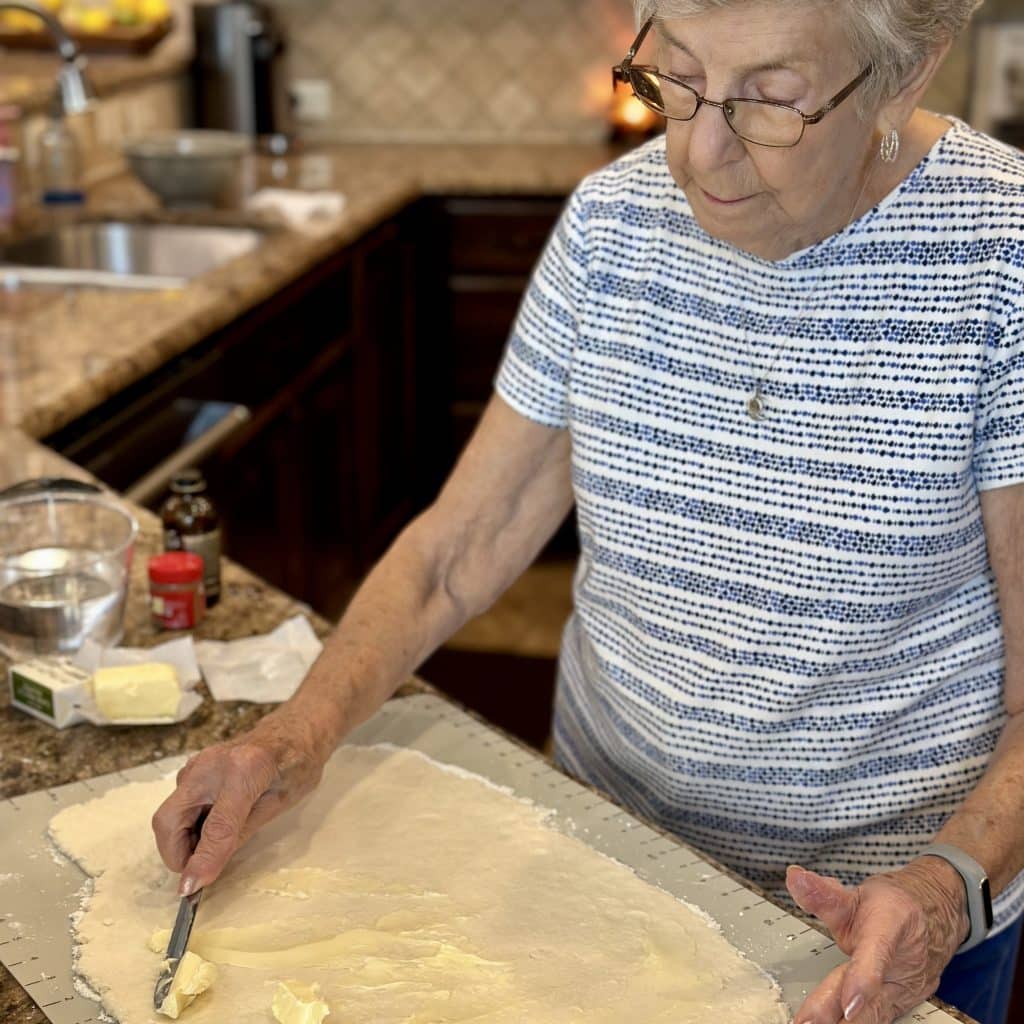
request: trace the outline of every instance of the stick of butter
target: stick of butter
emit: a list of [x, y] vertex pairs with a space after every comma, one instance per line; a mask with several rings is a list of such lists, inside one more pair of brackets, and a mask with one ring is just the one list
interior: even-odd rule
[[181, 696], [181, 689], [175, 667], [169, 664], [153, 663], [98, 668], [93, 676], [92, 683], [94, 699], [99, 710], [108, 720], [156, 718], [173, 718], [177, 712]]
[[204, 960], [188, 950], [182, 958], [175, 974], [170, 988], [160, 1007], [158, 1012], [174, 1019], [178, 1018], [183, 1010], [193, 1002], [197, 996], [208, 989], [216, 979], [217, 970], [215, 965]]
[[330, 1011], [328, 1004], [320, 998], [320, 987], [315, 983], [309, 986], [293, 981], [279, 983], [272, 1003], [272, 1012], [275, 1019], [282, 1024], [321, 1024]]

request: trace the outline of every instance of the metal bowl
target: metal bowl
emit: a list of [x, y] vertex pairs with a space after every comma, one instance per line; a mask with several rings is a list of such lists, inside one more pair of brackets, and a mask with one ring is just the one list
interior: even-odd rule
[[228, 132], [195, 130], [171, 132], [150, 136], [125, 144], [123, 151], [132, 172], [168, 206], [200, 206], [221, 205], [230, 201], [240, 182], [244, 158], [251, 149], [251, 139], [246, 135]]

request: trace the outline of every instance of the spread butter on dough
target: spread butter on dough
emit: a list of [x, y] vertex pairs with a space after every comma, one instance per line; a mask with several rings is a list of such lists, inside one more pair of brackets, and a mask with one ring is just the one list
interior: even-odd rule
[[320, 997], [320, 987], [316, 984], [305, 986], [298, 982], [290, 981], [279, 983], [272, 1002], [273, 1017], [281, 1024], [320, 1024], [330, 1012], [328, 1005]]
[[[173, 1019], [178, 1019], [183, 1010], [191, 1005], [198, 996], [210, 988], [217, 976], [217, 968], [211, 963], [205, 961], [191, 951], [186, 951], [182, 958], [176, 971], [170, 988], [160, 1007], [158, 1012]], [[161, 968], [169, 961], [164, 961]]]
[[[321, 785], [304, 802], [265, 827], [237, 853], [220, 879], [205, 891], [188, 950], [217, 967], [217, 983], [182, 1014], [189, 1024], [222, 1024], [226, 1020], [268, 1020], [282, 979], [301, 993], [319, 985], [317, 1000], [343, 1015], [345, 1024], [523, 1024], [617, 1024], [635, 1020], [658, 1024], [788, 1024], [789, 1015], [772, 980], [737, 952], [705, 917], [548, 822], [551, 814], [464, 771], [452, 771], [418, 753], [387, 747], [345, 747], [327, 765]], [[149, 818], [175, 785], [169, 778], [123, 786], [56, 814], [49, 834], [92, 877], [92, 893], [76, 924], [77, 969], [121, 1024], [156, 1024], [151, 997], [167, 935], [177, 907], [177, 877], [163, 867], [153, 843]]]

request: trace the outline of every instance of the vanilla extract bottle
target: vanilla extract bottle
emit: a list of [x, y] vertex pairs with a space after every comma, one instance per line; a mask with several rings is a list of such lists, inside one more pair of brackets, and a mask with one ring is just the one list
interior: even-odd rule
[[170, 484], [171, 493], [161, 506], [159, 513], [163, 526], [165, 551], [185, 550], [200, 555], [204, 562], [203, 585], [207, 607], [213, 607], [221, 596], [221, 534], [219, 513], [206, 492], [207, 485], [202, 473], [197, 469], [187, 469], [174, 476]]

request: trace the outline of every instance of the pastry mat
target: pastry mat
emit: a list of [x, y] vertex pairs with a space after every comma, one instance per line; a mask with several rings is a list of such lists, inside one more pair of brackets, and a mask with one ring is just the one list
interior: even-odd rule
[[[351, 735], [349, 742], [364, 744], [384, 742], [421, 751], [438, 760], [475, 772], [557, 813], [553, 823], [605, 854], [631, 867], [639, 876], [711, 914], [731, 942], [777, 979], [792, 1013], [807, 994], [844, 956], [826, 937], [720, 871], [689, 848], [657, 832], [602, 797], [553, 769], [537, 756], [437, 696], [419, 695], [393, 701]], [[178, 757], [0, 802], [0, 960], [54, 1024], [88, 1024], [104, 1020], [97, 1002], [76, 990], [72, 977], [72, 947], [69, 915], [77, 911], [84, 875], [77, 866], [54, 852], [45, 835], [49, 820], [60, 808], [88, 800], [125, 782], [157, 779], [180, 767], [185, 758]], [[959, 1024], [948, 1013], [926, 1002], [901, 1020], [918, 1024]]]

